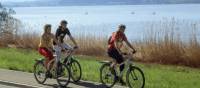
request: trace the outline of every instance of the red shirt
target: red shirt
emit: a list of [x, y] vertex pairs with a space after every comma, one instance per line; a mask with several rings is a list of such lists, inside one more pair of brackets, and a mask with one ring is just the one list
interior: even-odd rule
[[[115, 46], [114, 42], [117, 40], [118, 42], [119, 40], [123, 41], [127, 41], [127, 39], [126, 35], [122, 32], [113, 32], [111, 37], [111, 41], [110, 39], [108, 47], [109, 50], [117, 47]], [[121, 44], [121, 46], [122, 46], [122, 45]]]

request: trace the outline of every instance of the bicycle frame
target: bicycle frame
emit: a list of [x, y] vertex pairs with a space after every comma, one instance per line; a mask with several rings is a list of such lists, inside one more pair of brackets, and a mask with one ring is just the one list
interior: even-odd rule
[[[131, 55], [134, 55], [130, 53], [126, 55], [123, 55], [123, 58], [126, 60], [120, 64], [117, 64], [114, 68], [121, 66], [123, 64], [125, 65], [124, 69], [125, 68], [122, 72], [121, 74], [123, 74], [125, 70], [127, 70], [131, 68], [131, 66], [135, 65], [132, 63], [134, 62], [130, 60], [133, 60], [133, 56]], [[116, 69], [115, 68], [116, 74], [119, 74]], [[111, 62], [111, 64], [112, 64], [112, 63]]]
[[70, 50], [68, 54], [64, 59], [63, 63], [67, 63], [67, 64], [71, 62], [73, 59], [73, 54], [74, 50]]
[[[122, 76], [127, 75], [125, 76], [126, 80], [126, 81], [129, 87], [132, 88], [132, 87], [129, 80], [130, 78], [128, 77], [132, 77], [133, 80], [135, 81], [135, 80], [137, 81], [140, 77], [141, 75], [142, 79], [143, 80], [141, 80], [143, 84], [142, 85], [141, 84], [142, 88], [144, 88], [145, 80], [143, 71], [138, 67], [134, 64], [132, 60], [133, 60], [133, 54], [132, 53], [128, 54], [125, 54], [123, 55], [124, 59], [124, 60], [125, 61], [120, 64], [115, 64], [114, 66], [114, 71], [112, 70], [113, 68], [110, 66], [114, 63], [110, 61], [108, 63], [107, 61], [101, 62], [99, 63], [103, 63], [103, 64], [100, 69], [100, 79], [102, 83], [109, 87], [113, 87], [118, 80], [120, 83], [121, 79], [125, 78]], [[124, 64], [125, 66], [124, 70], [121, 73], [120, 71], [116, 69], [118, 65], [119, 66], [121, 65]], [[103, 76], [108, 77], [107, 79], [111, 80], [111, 86], [110, 83], [105, 83], [107, 82], [103, 80], [107, 78], [103, 78], [105, 77]], [[104, 67], [109, 68], [106, 72], [104, 72], [104, 68], [106, 68]], [[139, 74], [134, 72], [137, 71], [138, 71], [140, 75], [139, 76], [136, 74]], [[113, 77], [114, 75], [114, 79], [113, 81]], [[123, 73], [126, 72], [126, 74]]]
[[[50, 69], [57, 67], [58, 66], [58, 62], [62, 62], [61, 61], [62, 58], [58, 58], [56, 53], [55, 51], [53, 57], [54, 55], [54, 59], [50, 60], [48, 64], [47, 65], [47, 70], [52, 70]], [[67, 62], [68, 60], [67, 61], [66, 58], [72, 57], [73, 50], [71, 50], [68, 56], [67, 55], [65, 59], [64, 58], [64, 64], [66, 60]], [[50, 68], [50, 67], [52, 63], [53, 63], [53, 64], [52, 68]], [[71, 62], [71, 59], [70, 60]]]

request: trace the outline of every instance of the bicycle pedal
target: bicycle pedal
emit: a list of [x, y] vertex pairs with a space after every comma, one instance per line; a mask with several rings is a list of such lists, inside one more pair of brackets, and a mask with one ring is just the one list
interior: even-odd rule
[[119, 80], [119, 83], [122, 85], [126, 85], [126, 84], [123, 80]]
[[119, 81], [119, 77], [117, 76], [115, 76], [114, 79], [115, 80]]
[[53, 78], [53, 75], [51, 74], [47, 74], [46, 77], [49, 78]]
[[45, 75], [47, 78], [52, 78], [52, 75], [50, 71], [47, 71]]

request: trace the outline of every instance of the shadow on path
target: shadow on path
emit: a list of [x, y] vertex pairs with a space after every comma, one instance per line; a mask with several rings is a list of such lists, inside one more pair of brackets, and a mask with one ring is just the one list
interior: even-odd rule
[[73, 84], [85, 87], [90, 88], [106, 88], [106, 86], [101, 84], [90, 83], [88, 82], [81, 81], [77, 83], [73, 82], [72, 81]]
[[75, 85], [81, 86], [83, 87], [90, 88], [105, 88], [107, 87], [101, 84], [98, 84], [86, 82], [85, 81], [81, 81], [77, 83], [73, 82], [69, 82], [71, 83], [75, 84], [74, 85], [73, 87], [62, 87], [57, 84], [43, 84], [43, 85], [54, 88], [77, 88]]

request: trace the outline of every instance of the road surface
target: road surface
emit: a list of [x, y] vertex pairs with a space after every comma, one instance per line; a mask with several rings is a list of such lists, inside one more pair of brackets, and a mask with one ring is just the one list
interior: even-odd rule
[[[44, 85], [38, 84], [35, 80], [33, 74], [34, 73], [30, 73], [17, 71], [10, 70], [0, 69], [0, 88], [58, 88], [58, 87], [57, 83], [55, 79], [47, 79], [47, 80]], [[105, 86], [102, 86], [100, 83], [87, 81], [81, 81], [77, 83], [69, 83], [68, 88], [105, 88]], [[124, 88], [126, 87], [119, 86], [115, 86], [112, 88]]]

